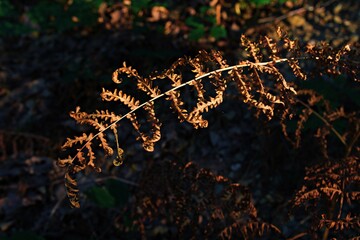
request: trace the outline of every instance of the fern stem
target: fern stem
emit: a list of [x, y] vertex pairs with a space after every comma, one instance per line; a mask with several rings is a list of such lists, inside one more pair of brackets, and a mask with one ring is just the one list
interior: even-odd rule
[[338, 213], [337, 220], [341, 219], [342, 212], [343, 208], [344, 196], [345, 198], [344, 194], [345, 196], [344, 190], [345, 192], [345, 182], [343, 179], [342, 184], [341, 188], [342, 186], [341, 192], [342, 190], [340, 197], [339, 209]]
[[303, 232], [301, 233], [300, 233], [294, 236], [294, 237], [288, 238], [285, 240], [295, 240], [303, 237], [309, 234], [307, 232]]
[[310, 106], [299, 99], [298, 98], [295, 100], [307, 108], [317, 117], [327, 125], [330, 129], [337, 137], [343, 144], [346, 148], [347, 144], [345, 140], [340, 134], [328, 121], [312, 108]]
[[[100, 134], [113, 127], [114, 126], [123, 119], [125, 118], [139, 109], [143, 107], [150, 102], [153, 102], [160, 98], [161, 98], [167, 95], [171, 92], [175, 91], [183, 87], [192, 83], [193, 82], [198, 81], [213, 74], [224, 72], [239, 68], [249, 67], [250, 65], [265, 66], [270, 64], [274, 64], [284, 62], [291, 60], [296, 60], [305, 59], [307, 58], [283, 58], [273, 61], [264, 62], [256, 63], [247, 63], [230, 66], [225, 68], [217, 69], [192, 79], [177, 86], [155, 97], [154, 97], [147, 101], [139, 105], [139, 106], [128, 112], [119, 119], [116, 121], [112, 123], [96, 134], [83, 145], [78, 151], [79, 152], [83, 150], [85, 148], [86, 144], [92, 141]], [[334, 133], [339, 137], [342, 142], [346, 145], [345, 141], [342, 138], [336, 130], [334, 130]], [[76, 157], [76, 154], [72, 159], [73, 161]], [[323, 121], [324, 121], [328, 124], [326, 120], [324, 118]], [[322, 118], [320, 115], [318, 116]]]
[[360, 136], [360, 130], [358, 130], [348, 146], [347, 146], [345, 158], [347, 158], [350, 154], [355, 143], [356, 143]]

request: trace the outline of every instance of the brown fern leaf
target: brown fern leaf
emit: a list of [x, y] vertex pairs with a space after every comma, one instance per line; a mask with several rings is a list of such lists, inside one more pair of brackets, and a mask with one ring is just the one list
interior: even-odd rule
[[96, 112], [88, 115], [91, 118], [96, 119], [100, 119], [104, 121], [110, 121], [110, 123], [112, 123], [120, 120], [121, 116], [122, 115], [118, 115], [113, 112], [109, 112], [108, 110], [100, 110], [102, 111], [96, 110]]
[[100, 131], [103, 131], [106, 127], [103, 123], [96, 118], [94, 120], [93, 115], [94, 114], [89, 114], [85, 112], [80, 112], [80, 107], [78, 107], [77, 106], [76, 111], [71, 111], [70, 113], [70, 117], [71, 117], [77, 122], [81, 124], [86, 124], [91, 126]]
[[143, 91], [149, 95], [151, 97], [155, 97], [159, 95], [160, 94], [160, 90], [156, 87], [153, 86], [152, 81], [148, 78], [144, 78], [139, 75], [136, 69], [134, 69], [131, 67], [126, 66], [126, 63], [124, 62], [122, 67], [117, 69], [113, 74], [113, 78], [112, 78], [115, 83], [120, 83], [122, 82], [121, 77], [119, 80], [119, 75], [122, 74], [127, 74], [128, 77], [132, 77], [136, 79], [138, 83], [137, 84], [138, 89]]
[[311, 109], [303, 109], [301, 114], [299, 116], [299, 120], [297, 122], [297, 126], [295, 132], [295, 137], [296, 141], [295, 146], [296, 147], [298, 148], [300, 145], [302, 129], [304, 128], [304, 124], [308, 119], [309, 117], [312, 113]]
[[127, 74], [128, 77], [135, 77], [137, 79], [141, 78], [138, 73], [136, 69], [134, 69], [130, 66], [128, 67], [125, 62], [123, 62], [123, 66], [120, 68], [119, 68], [113, 72], [112, 80], [116, 83], [120, 83], [122, 82], [122, 78], [119, 78], [119, 75], [124, 73]]
[[[154, 106], [153, 102], [149, 102], [142, 107], [146, 112], [148, 121], [151, 125], [151, 136], [146, 134], [141, 131], [141, 126], [137, 120], [135, 113], [128, 114], [127, 117], [131, 121], [134, 128], [139, 134], [142, 141], [144, 149], [151, 152], [154, 150], [154, 143], [160, 139], [160, 124], [159, 120], [155, 116]], [[127, 94], [120, 90], [119, 92], [116, 88], [113, 92], [103, 89], [101, 96], [103, 100], [108, 101], [119, 101], [125, 105], [125, 106], [129, 107], [131, 111], [135, 111], [139, 108], [140, 102], [133, 97]], [[115, 75], [118, 80], [118, 72], [122, 73], [126, 73], [130, 76], [138, 78], [138, 89], [142, 90], [152, 97], [156, 97], [160, 94], [160, 90], [156, 87], [154, 88], [150, 80], [146, 78], [143, 78], [138, 75], [137, 71], [131, 68], [124, 65], [124, 67], [117, 70]]]
[[158, 118], [156, 118], [154, 106], [154, 102], [148, 102], [145, 106], [144, 104], [144, 109], [147, 113], [147, 120], [151, 125], [150, 135], [141, 134], [141, 137], [143, 141], [143, 146], [145, 150], [150, 152], [154, 151], [154, 144], [161, 139], [161, 132], [160, 128], [161, 124]]
[[177, 73], [177, 69], [190, 63], [188, 58], [180, 58], [172, 64], [169, 68], [170, 69], [165, 70], [162, 74], [158, 74], [152, 77], [152, 79], [162, 79], [167, 78], [171, 80], [172, 84], [173, 87], [177, 87], [181, 85], [183, 77], [181, 71], [178, 71]]
[[[351, 47], [348, 45], [346, 45], [339, 50], [333, 49], [327, 42], [322, 42], [319, 44], [308, 45], [306, 51], [311, 57], [315, 62], [319, 71], [320, 75], [326, 75], [324, 74], [335, 75], [339, 75], [345, 72], [349, 74], [356, 82], [359, 72], [359, 67], [354, 66], [352, 62], [347, 60], [346, 55], [351, 52]], [[350, 71], [350, 66], [353, 66], [351, 69]]]
[[290, 58], [288, 62], [295, 76], [299, 78], [300, 79], [305, 80], [307, 79], [307, 75], [302, 71], [300, 66], [299, 65], [299, 61], [296, 59], [294, 58]]
[[243, 71], [242, 69], [234, 68], [233, 70], [229, 71], [229, 75], [231, 76], [232, 80], [236, 83], [238, 91], [241, 95], [243, 99], [244, 104], [245, 103], [249, 102], [252, 98], [252, 96], [249, 91], [249, 86], [245, 83], [245, 79], [243, 75]]
[[[193, 110], [189, 114], [187, 109], [183, 109], [184, 104], [180, 97], [180, 92], [175, 89], [164, 94], [168, 96], [166, 99], [172, 101], [172, 107], [176, 112], [180, 120], [190, 122], [195, 128], [202, 127], [207, 127], [207, 121], [203, 119], [201, 114], [219, 105], [223, 99], [223, 93], [226, 88], [226, 81], [222, 78], [220, 73], [215, 72], [212, 74], [206, 74], [210, 69], [205, 69], [207, 64], [212, 64], [217, 63], [217, 68], [223, 68], [228, 66], [219, 52], [213, 51], [209, 53], [200, 50], [199, 55], [192, 59], [184, 59], [175, 63], [172, 67], [161, 76], [162, 79], [165, 76], [169, 77], [175, 87], [182, 86], [179, 80], [183, 79], [179, 75], [172, 72], [179, 66], [189, 65], [195, 74], [195, 79], [186, 83], [185, 85], [194, 86], [198, 96], [197, 103]], [[216, 80], [211, 82], [215, 87], [216, 97], [206, 97], [204, 87], [201, 80], [203, 75], [208, 75], [210, 79], [214, 79]]]
[[360, 225], [360, 218], [358, 217], [351, 217], [351, 215], [349, 212], [344, 219], [340, 219], [336, 220], [326, 219], [324, 215], [323, 215], [318, 227], [321, 228], [325, 227], [331, 231], [339, 232], [343, 232], [347, 230], [355, 229], [359, 229]]
[[[330, 102], [320, 95], [313, 90], [306, 89], [298, 90], [298, 97], [295, 98], [295, 101], [305, 107], [299, 115], [298, 113], [297, 127], [295, 131], [295, 147], [299, 147], [301, 138], [301, 134], [303, 130], [304, 124], [312, 116], [318, 118], [323, 124], [317, 127], [314, 132], [314, 136], [318, 139], [319, 146], [321, 149], [322, 153], [325, 158], [328, 158], [328, 139], [331, 133], [335, 135], [341, 142], [345, 146], [347, 146], [345, 136], [341, 134], [334, 128], [333, 123], [340, 118], [347, 120], [350, 128], [351, 123], [357, 114], [356, 112], [352, 112], [346, 113], [344, 108], [335, 109], [331, 106]], [[286, 130], [284, 127], [283, 129], [284, 133]], [[283, 135], [287, 136], [286, 134]]]
[[264, 45], [269, 48], [271, 52], [270, 59], [272, 59], [274, 61], [281, 59], [280, 58], [278, 55], [279, 53], [279, 49], [277, 48], [277, 44], [272, 41], [274, 40], [269, 37], [265, 36], [264, 35], [265, 42], [264, 40]]
[[[200, 58], [196, 58], [191, 61], [189, 61], [189, 63], [193, 69], [192, 68], [192, 72], [196, 73], [195, 77], [199, 77], [206, 73], [207, 72], [203, 72], [202, 66], [202, 62]], [[201, 80], [198, 81], [194, 81], [188, 85], [193, 86], [195, 86], [194, 87], [197, 93], [198, 99], [198, 101], [205, 101], [205, 96], [204, 98], [205, 92], [204, 86]]]
[[[210, 239], [220, 237], [227, 239], [244, 236], [241, 229], [246, 229], [251, 237], [250, 230], [256, 235], [265, 235], [265, 232], [280, 233], [275, 231], [276, 227], [270, 224], [261, 221], [257, 219], [256, 209], [252, 202], [250, 192], [243, 186], [237, 183], [233, 183], [228, 179], [220, 175], [216, 175], [207, 169], [202, 169], [192, 162], [184, 164], [177, 162], [164, 162], [145, 170], [144, 177], [140, 183], [141, 190], [136, 195], [137, 203], [134, 212], [138, 219], [136, 223], [144, 229], [149, 229], [152, 223], [161, 221], [172, 227], [176, 231], [176, 235], [182, 238], [186, 238], [193, 237]], [[146, 237], [146, 230], [144, 234]]]
[[206, 101], [204, 98], [203, 100], [198, 102], [196, 106], [189, 114], [187, 120], [189, 122], [193, 123], [193, 124], [195, 128], [200, 127], [205, 128], [203, 127], [207, 127], [208, 123], [206, 120], [203, 120], [201, 115], [203, 112], [207, 112], [210, 108], [215, 108], [223, 102], [224, 91], [226, 90], [226, 82], [220, 79], [222, 77], [220, 76], [214, 76], [215, 79], [217, 79], [217, 88], [215, 89], [216, 95], [215, 97], [211, 97]]
[[[358, 157], [348, 157], [348, 158], [315, 166], [307, 169], [304, 186], [302, 188], [296, 195], [293, 202], [295, 207], [303, 206], [307, 209], [311, 207], [315, 230], [321, 232], [321, 230], [325, 225], [330, 231], [341, 232], [341, 236], [347, 236], [346, 229], [358, 229], [359, 225], [359, 216], [357, 213], [352, 217], [350, 217], [352, 206], [358, 204], [360, 180], [359, 176], [360, 172], [360, 163]], [[329, 209], [326, 209], [330, 206], [334, 206]], [[322, 214], [325, 212], [329, 213], [331, 214]]]
[[261, 66], [260, 70], [261, 69], [265, 72], [269, 73], [270, 74], [275, 76], [276, 81], [281, 82], [279, 83], [283, 86], [280, 89], [289, 91], [290, 92], [296, 95], [297, 93], [294, 88], [290, 87], [284, 77], [280, 72], [273, 64], [269, 64], [268, 66]]
[[220, 237], [223, 239], [235, 239], [233, 238], [253, 239], [257, 237], [261, 237], [267, 234], [272, 233], [278, 236], [278, 237], [282, 236], [280, 229], [278, 229], [275, 225], [260, 221], [259, 221], [255, 219], [254, 220], [245, 222], [236, 222], [226, 228], [220, 233]]
[[[96, 162], [97, 151], [99, 147], [108, 156], [117, 154], [118, 164], [122, 163], [123, 157], [123, 150], [119, 145], [117, 129], [122, 119], [127, 118], [131, 123], [133, 128], [137, 132], [145, 150], [153, 152], [155, 143], [161, 139], [161, 123], [156, 115], [155, 104], [158, 99], [163, 98], [170, 102], [172, 108], [180, 120], [189, 122], [196, 128], [208, 126], [208, 122], [204, 118], [204, 113], [219, 106], [223, 102], [226, 89], [234, 82], [243, 102], [249, 106], [255, 108], [258, 114], [263, 113], [270, 121], [278, 112], [281, 117], [282, 128], [285, 136], [289, 135], [286, 130], [285, 120], [294, 116], [295, 112], [290, 109], [296, 103], [302, 104], [306, 109], [300, 115], [295, 133], [295, 137], [299, 146], [300, 132], [311, 113], [324, 121], [324, 126], [318, 128], [318, 136], [323, 143], [324, 153], [327, 148], [327, 140], [330, 130], [347, 146], [344, 138], [330, 124], [338, 118], [347, 118], [355, 125], [356, 113], [352, 115], [344, 110], [336, 112], [331, 110], [330, 105], [315, 93], [299, 94], [293, 81], [289, 82], [277, 65], [288, 61], [291, 71], [298, 79], [306, 80], [306, 75], [302, 71], [299, 60], [313, 61], [322, 74], [339, 74], [346, 71], [356, 76], [358, 68], [347, 59], [352, 49], [348, 45], [339, 50], [334, 50], [326, 44], [318, 45], [301, 49], [297, 41], [290, 40], [287, 35], [279, 30], [280, 40], [276, 41], [266, 37], [254, 43], [242, 35], [241, 43], [246, 48], [248, 55], [253, 61], [245, 60], [236, 65], [229, 66], [219, 51], [200, 51], [194, 58], [184, 57], [179, 59], [160, 74], [155, 73], [147, 77], [141, 76], [137, 70], [125, 64], [114, 72], [112, 78], [115, 83], [121, 85], [125, 78], [136, 80], [136, 93], [129, 94], [120, 89], [110, 90], [103, 89], [101, 95], [103, 100], [109, 102], [116, 102], [130, 110], [124, 114], [115, 113], [108, 110], [97, 110], [93, 113], [80, 112], [80, 106], [69, 114], [77, 123], [90, 126], [94, 129], [95, 133], [86, 133], [72, 139], [68, 138], [62, 149], [72, 149], [76, 151], [75, 155], [59, 160], [59, 165], [68, 167], [68, 172], [75, 182], [75, 174], [88, 167], [97, 171], [101, 171]], [[116, 152], [109, 142], [108, 130], [113, 133], [116, 140]], [[191, 88], [197, 97], [189, 97], [181, 90]], [[163, 87], [159, 83], [167, 81], [172, 89], [162, 92]], [[313, 108], [320, 103], [325, 110], [322, 114], [317, 113]], [[145, 121], [135, 112], [140, 110], [146, 113]], [[348, 150], [350, 153], [357, 138], [355, 134]], [[138, 95], [147, 97], [141, 104]], [[280, 58], [281, 50], [286, 54], [286, 58]], [[189, 74], [194, 79], [184, 80]], [[270, 62], [261, 62], [266, 58], [270, 59]], [[280, 43], [284, 43], [280, 52]], [[304, 102], [298, 97], [305, 98]]]
[[132, 110], [136, 109], [140, 104], [140, 102], [133, 97], [124, 93], [123, 91], [117, 91], [117, 89], [116, 88], [113, 92], [103, 89], [103, 90], [101, 94], [102, 99], [106, 101], [119, 101], [121, 102]]
[[247, 62], [251, 70], [250, 77], [256, 82], [258, 90], [259, 93], [263, 94], [265, 90], [262, 80], [260, 76], [259, 71], [261, 72], [263, 68], [262, 67], [250, 62]]
[[[75, 144], [81, 144], [85, 141], [86, 141], [90, 138], [86, 135], [88, 134], [83, 133], [83, 135], [78, 137], [76, 137], [73, 139], [67, 138], [67, 140], [62, 146], [63, 149], [70, 148]], [[90, 139], [92, 137], [91, 135]]]
[[65, 175], [65, 184], [67, 192], [67, 195], [70, 201], [72, 207], [79, 208], [80, 206], [78, 193], [79, 193], [78, 185], [76, 179], [71, 173], [69, 170]]
[[138, 89], [139, 89], [143, 91], [149, 95], [150, 97], [154, 98], [160, 95], [161, 93], [160, 89], [158, 87], [154, 87], [151, 80], [147, 78], [143, 78], [140, 80], [138, 80], [138, 85], [137, 83]]
[[171, 91], [165, 94], [169, 97], [165, 98], [170, 101], [171, 101], [171, 107], [177, 114], [180, 121], [186, 121], [188, 118], [188, 111], [182, 107], [184, 104], [180, 97], [180, 92], [176, 91]]
[[245, 50], [248, 51], [249, 56], [253, 57], [255, 63], [260, 63], [262, 60], [262, 55], [259, 46], [259, 44], [255, 42], [253, 42], [246, 37], [247, 36], [242, 35], [240, 40], [243, 47], [245, 47]]

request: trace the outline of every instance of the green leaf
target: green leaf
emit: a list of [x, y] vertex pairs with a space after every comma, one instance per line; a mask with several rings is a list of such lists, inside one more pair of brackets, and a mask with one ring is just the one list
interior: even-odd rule
[[30, 27], [24, 25], [8, 21], [4, 21], [1, 25], [0, 23], [0, 36], [17, 36], [30, 33], [31, 31]]
[[128, 185], [124, 183], [117, 180], [111, 179], [109, 179], [105, 184], [108, 191], [113, 197], [117, 206], [122, 206], [126, 204], [127, 203], [130, 196], [130, 190]]
[[204, 25], [199, 18], [195, 17], [187, 17], [185, 21], [186, 25], [194, 28], [204, 28]]
[[202, 15], [206, 15], [208, 10], [212, 8], [208, 6], [201, 6], [200, 9], [200, 14]]
[[0, 18], [3, 18], [0, 25], [0, 36], [10, 36], [26, 34], [32, 32], [30, 31], [30, 27], [23, 24], [19, 22], [20, 14], [20, 12], [7, 0], [0, 0]]
[[140, 10], [148, 8], [150, 5], [151, 0], [134, 0], [132, 1], [131, 2], [131, 8], [133, 12], [138, 13]]
[[[88, 27], [97, 24], [97, 13], [98, 7], [101, 2], [100, 0], [75, 0], [66, 8], [64, 8], [64, 3], [53, 1], [45, 2], [47, 1], [41, 1], [33, 7], [32, 7], [28, 13], [29, 16], [32, 21], [40, 26], [41, 31], [46, 31], [51, 30], [61, 32], [71, 29], [75, 27], [84, 26]], [[77, 22], [73, 21], [75, 16], [78, 20]]]
[[115, 206], [115, 201], [114, 197], [110, 194], [107, 188], [103, 187], [98, 187], [97, 186], [90, 188], [86, 193], [87, 197], [99, 206], [105, 208], [110, 208]]
[[251, 1], [253, 2], [257, 5], [265, 5], [271, 3], [271, 0], [255, 0]]
[[227, 37], [227, 33], [226, 29], [222, 26], [213, 26], [210, 31], [210, 35], [216, 39], [217, 40], [221, 38], [225, 38]]
[[18, 14], [17, 13], [15, 10], [13, 5], [7, 0], [1, 0], [0, 3], [0, 17], [13, 17]]
[[204, 27], [200, 28], [201, 27], [194, 29], [189, 32], [189, 40], [196, 41], [198, 40], [205, 35], [205, 29]]

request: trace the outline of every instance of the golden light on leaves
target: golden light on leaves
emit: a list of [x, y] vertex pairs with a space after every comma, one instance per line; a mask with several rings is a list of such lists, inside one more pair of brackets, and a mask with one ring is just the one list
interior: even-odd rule
[[123, 157], [121, 156], [117, 156], [113, 161], [113, 165], [117, 167], [122, 165], [123, 163]]
[[[95, 133], [85, 133], [72, 139], [68, 138], [62, 149], [75, 149], [77, 153], [72, 157], [59, 160], [59, 165], [67, 168], [72, 176], [88, 167], [97, 171], [101, 170], [98, 165], [94, 148], [101, 148], [106, 157], [112, 157], [113, 153], [118, 154], [113, 162], [115, 166], [120, 166], [123, 162], [123, 150], [120, 146], [117, 129], [121, 120], [128, 119], [142, 144], [143, 149], [150, 152], [154, 151], [155, 143], [161, 139], [161, 122], [156, 116], [158, 111], [155, 107], [156, 101], [162, 98], [170, 103], [171, 108], [176, 114], [181, 122], [185, 121], [189, 123], [195, 128], [205, 128], [209, 125], [203, 114], [217, 107], [224, 101], [224, 94], [230, 83], [234, 82], [241, 100], [254, 109], [258, 115], [262, 114], [270, 121], [277, 113], [281, 118], [281, 123], [284, 134], [287, 138], [285, 119], [293, 115], [291, 108], [296, 102], [297, 96], [296, 87], [293, 82], [288, 82], [277, 65], [285, 62], [294, 76], [301, 80], [306, 80], [306, 75], [300, 65], [299, 60], [315, 61], [326, 72], [337, 75], [342, 68], [341, 58], [351, 50], [348, 45], [338, 51], [332, 50], [328, 45], [314, 46], [309, 45], [305, 50], [300, 48], [297, 41], [292, 41], [282, 31], [278, 30], [280, 40], [274, 40], [269, 37], [265, 37], [255, 43], [242, 35], [241, 42], [248, 52], [249, 60], [243, 61], [237, 65], [229, 66], [220, 52], [214, 51], [209, 52], [201, 51], [193, 58], [186, 57], [179, 59], [161, 73], [157, 73], [148, 77], [141, 76], [137, 70], [126, 64], [114, 71], [112, 79], [120, 88], [125, 76], [136, 84], [137, 92], [129, 94], [125, 92], [125, 88], [111, 91], [103, 89], [101, 95], [103, 101], [116, 103], [128, 109], [127, 113], [123, 115], [105, 110], [97, 110], [93, 113], [81, 112], [79, 107], [69, 115], [80, 124], [88, 125], [95, 129]], [[78, 206], [76, 191], [76, 179], [73, 177], [68, 179], [73, 184], [67, 184], [67, 189], [71, 194], [71, 198], [74, 206]], [[181, 90], [186, 86], [192, 88], [195, 94], [195, 99], [185, 99]], [[298, 123], [298, 129], [301, 129], [311, 111], [306, 109]], [[183, 74], [183, 68], [190, 68], [194, 78], [186, 81]], [[173, 88], [163, 92], [158, 85], [165, 81], [169, 82]], [[113, 135], [116, 140], [116, 152], [109, 142], [109, 135]], [[281, 58], [279, 47], [280, 43], [285, 51], [287, 58]], [[138, 109], [145, 113], [145, 119], [139, 119]], [[142, 104], [138, 98], [142, 94], [148, 97]], [[323, 138], [330, 132], [320, 131], [319, 133]], [[213, 91], [206, 91], [204, 86], [211, 87]], [[193, 102], [192, 107], [187, 104], [189, 100]], [[300, 139], [300, 134], [296, 131], [296, 138]]]

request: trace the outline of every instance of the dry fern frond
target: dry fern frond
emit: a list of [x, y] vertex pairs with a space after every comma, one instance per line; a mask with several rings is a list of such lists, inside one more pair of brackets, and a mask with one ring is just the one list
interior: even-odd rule
[[267, 234], [272, 233], [273, 233], [280, 237], [281, 236], [281, 232], [275, 225], [260, 221], [256, 220], [251, 220], [247, 222], [237, 222], [226, 228], [221, 232], [220, 237], [223, 239], [229, 239], [240, 238], [240, 237], [244, 239], [254, 239], [257, 237], [261, 237]]
[[[140, 186], [143, 191], [139, 191], [136, 195], [137, 203], [134, 207], [134, 212], [137, 219], [136, 224], [142, 229], [149, 229], [153, 223], [161, 222], [164, 226], [170, 226], [176, 232], [176, 236], [183, 238], [203, 238], [210, 239], [219, 237], [223, 239], [244, 238], [248, 239], [251, 235], [264, 236], [269, 233], [281, 234], [280, 230], [275, 226], [257, 219], [257, 213], [252, 201], [250, 192], [243, 186], [237, 183], [233, 183], [228, 179], [220, 175], [216, 175], [206, 169], [199, 168], [195, 163], [191, 162], [184, 164], [176, 162], [159, 163], [146, 170], [144, 177], [140, 182]], [[145, 230], [144, 235], [148, 235]]]
[[[127, 118], [139, 136], [145, 150], [153, 151], [156, 142], [160, 140], [161, 134], [161, 121], [156, 117], [157, 112], [155, 108], [157, 101], [162, 98], [170, 102], [171, 107], [181, 121], [185, 121], [191, 124], [196, 128], [203, 128], [208, 126], [208, 122], [204, 117], [204, 113], [219, 106], [223, 102], [226, 89], [234, 82], [237, 87], [240, 98], [246, 104], [256, 110], [258, 114], [263, 113], [269, 121], [277, 114], [282, 117], [282, 123], [285, 124], [285, 119], [292, 116], [291, 108], [297, 101], [297, 91], [294, 81], [287, 81], [286, 75], [280, 71], [279, 64], [287, 62], [292, 73], [301, 80], [307, 79], [300, 66], [299, 60], [312, 61], [321, 69], [325, 68], [329, 74], [337, 74], [343, 70], [356, 74], [356, 68], [347, 68], [345, 56], [350, 52], [349, 47], [345, 47], [339, 51], [332, 50], [328, 45], [315, 46], [311, 48], [301, 49], [297, 41], [292, 41], [283, 33], [279, 32], [280, 40], [276, 41], [267, 37], [256, 42], [252, 42], [244, 36], [240, 39], [242, 44], [247, 50], [249, 55], [254, 61], [242, 61], [237, 65], [229, 66], [220, 52], [214, 51], [209, 52], [201, 51], [193, 58], [186, 57], [181, 58], [161, 73], [156, 73], [148, 77], [141, 76], [137, 70], [125, 64], [113, 73], [113, 81], [121, 87], [123, 77], [135, 79], [137, 89], [135, 93], [126, 93], [124, 89], [116, 89], [112, 91], [103, 89], [101, 94], [102, 100], [118, 103], [130, 110], [124, 114], [113, 113], [108, 110], [98, 110], [94, 113], [81, 112], [79, 107], [69, 115], [80, 124], [90, 125], [96, 132], [66, 140], [62, 149], [72, 149], [77, 152], [72, 156], [59, 160], [59, 165], [66, 167], [72, 176], [88, 167], [95, 170], [100, 171], [96, 158], [95, 149], [101, 148], [105, 156], [111, 156], [116, 153], [116, 158], [123, 160], [123, 150], [120, 146], [117, 129], [123, 119]], [[184, 98], [182, 91], [185, 87], [193, 89], [196, 95], [195, 99], [189, 98]], [[188, 80], [184, 79], [183, 69], [190, 69], [193, 75], [192, 79]], [[159, 90], [160, 84], [167, 81], [172, 87], [166, 91]], [[116, 140], [116, 150], [111, 146], [108, 132], [112, 133]], [[306, 110], [301, 118], [298, 129], [302, 128], [302, 123], [312, 111]], [[139, 118], [137, 111], [141, 109], [146, 115], [146, 122]], [[325, 141], [327, 133], [325, 127], [319, 136]], [[285, 50], [286, 57], [282, 57], [281, 44]], [[147, 97], [142, 103], [139, 99], [143, 94]], [[329, 119], [334, 119], [336, 115], [327, 114]], [[68, 191], [72, 191], [73, 184], [68, 186]], [[78, 207], [78, 201], [72, 205]], [[139, 123], [146, 123], [145, 127]], [[282, 127], [286, 135], [286, 128]], [[295, 136], [300, 137], [298, 131]]]
[[20, 155], [23, 154], [32, 156], [38, 154], [43, 153], [47, 151], [46, 149], [51, 148], [49, 139], [45, 137], [38, 135], [27, 133], [14, 131], [0, 130], [0, 162], [1, 162], [9, 158], [15, 158]]
[[344, 237], [351, 236], [352, 230], [360, 229], [359, 214], [351, 214], [352, 207], [358, 207], [360, 196], [360, 163], [358, 157], [349, 157], [340, 161], [332, 162], [327, 162], [326, 164], [313, 167], [307, 169], [304, 185], [296, 195], [293, 202], [295, 207], [303, 206], [307, 209], [311, 209], [311, 215], [313, 219], [313, 226], [312, 228], [315, 233], [321, 233], [321, 230], [326, 226], [328, 235], [331, 232], [339, 234]]

